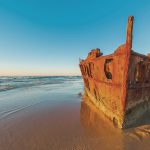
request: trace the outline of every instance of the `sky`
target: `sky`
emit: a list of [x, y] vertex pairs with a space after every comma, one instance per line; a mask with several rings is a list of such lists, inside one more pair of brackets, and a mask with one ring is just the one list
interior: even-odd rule
[[100, 48], [103, 53], [106, 54], [112, 53], [117, 47], [125, 42], [126, 33], [127, 17], [132, 14], [135, 17], [133, 34], [133, 49], [140, 53], [145, 54], [150, 52], [150, 0], [70, 0], [0, 0], [0, 76], [39, 75], [80, 75], [79, 64], [79, 58], [85, 58], [90, 50], [94, 48]]

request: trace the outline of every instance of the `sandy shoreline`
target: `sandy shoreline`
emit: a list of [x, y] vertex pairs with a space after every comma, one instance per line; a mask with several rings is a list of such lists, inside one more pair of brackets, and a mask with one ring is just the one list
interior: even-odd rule
[[[68, 150], [96, 150], [100, 149], [107, 150], [120, 150], [141, 149], [148, 150], [150, 142], [149, 141], [150, 128], [149, 121], [144, 125], [131, 129], [125, 130], [123, 131], [112, 126], [113, 125], [94, 108], [91, 104], [83, 102], [81, 98], [77, 93], [83, 90], [81, 85], [77, 84], [64, 84], [62, 89], [59, 84], [52, 88], [48, 85], [23, 89], [25, 90], [19, 89], [13, 90], [6, 93], [1, 94], [0, 105], [0, 150]], [[16, 110], [20, 108], [20, 110]]]

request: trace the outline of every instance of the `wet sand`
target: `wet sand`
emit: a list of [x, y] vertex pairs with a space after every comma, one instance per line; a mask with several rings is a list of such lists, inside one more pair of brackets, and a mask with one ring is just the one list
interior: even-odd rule
[[114, 127], [111, 122], [96, 109], [93, 104], [86, 100], [82, 100], [78, 93], [83, 91], [83, 87], [82, 84], [74, 83], [69, 83], [61, 85], [47, 85], [34, 87], [23, 89], [17, 89], [0, 94], [0, 150], [100, 150], [98, 149], [107, 150], [134, 150], [132, 149], [141, 150], [149, 150], [150, 140], [150, 113], [138, 123], [136, 127], [124, 130], [121, 130]]

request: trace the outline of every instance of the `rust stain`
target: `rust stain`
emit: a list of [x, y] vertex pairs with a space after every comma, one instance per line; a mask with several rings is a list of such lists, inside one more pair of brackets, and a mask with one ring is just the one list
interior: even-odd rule
[[150, 107], [150, 65], [150, 53], [146, 55], [140, 54], [132, 50], [132, 39], [133, 23], [134, 17], [129, 15], [128, 20], [126, 42], [118, 47], [113, 54], [105, 55], [104, 57], [100, 49], [97, 48], [90, 51], [86, 59], [80, 61], [80, 68], [84, 82], [85, 90], [85, 95], [88, 96], [95, 105], [104, 112], [105, 115], [113, 121], [117, 122], [119, 128], [125, 128], [135, 123], [137, 119], [143, 115]]

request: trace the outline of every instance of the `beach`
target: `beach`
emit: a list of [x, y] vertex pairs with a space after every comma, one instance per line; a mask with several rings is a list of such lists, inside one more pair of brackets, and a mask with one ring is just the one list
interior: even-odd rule
[[78, 76], [72, 77], [65, 77], [62, 76], [58, 77], [1, 77], [0, 80], [0, 150], [100, 150], [98, 149], [107, 150], [130, 150], [134, 149], [139, 150], [148, 150], [150, 142], [150, 118], [150, 113], [144, 118], [135, 126], [129, 129], [122, 130], [117, 128], [98, 110], [94, 106], [89, 100], [82, 99], [81, 93], [83, 93], [84, 89], [82, 78]]

